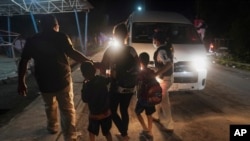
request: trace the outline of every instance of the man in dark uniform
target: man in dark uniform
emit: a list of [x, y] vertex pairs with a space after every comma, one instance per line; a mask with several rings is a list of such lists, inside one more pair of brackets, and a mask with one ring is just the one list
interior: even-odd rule
[[76, 130], [76, 116], [74, 104], [73, 99], [73, 92], [71, 72], [70, 64], [68, 58], [69, 57], [79, 62], [92, 61], [73, 48], [71, 41], [67, 35], [63, 33], [59, 32], [59, 25], [57, 19], [52, 15], [44, 15], [41, 20], [41, 26], [43, 30], [42, 32], [36, 34], [32, 37], [27, 40], [22, 53], [21, 58], [19, 65], [19, 74], [18, 91], [19, 95], [26, 96], [27, 91], [27, 87], [25, 81], [25, 74], [27, 70], [27, 65], [28, 61], [32, 58], [34, 59], [35, 66], [35, 77], [42, 95], [43, 99], [45, 103], [45, 109], [47, 117], [47, 129], [49, 133], [53, 134], [57, 133], [59, 129], [58, 112], [58, 106], [59, 106], [61, 117], [61, 126], [63, 133], [65, 141], [73, 141], [77, 139]]

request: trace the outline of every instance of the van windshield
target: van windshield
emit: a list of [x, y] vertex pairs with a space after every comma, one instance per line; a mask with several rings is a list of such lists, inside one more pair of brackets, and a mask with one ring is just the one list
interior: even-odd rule
[[171, 40], [172, 43], [179, 44], [200, 44], [202, 43], [200, 38], [193, 25], [187, 24], [166, 23], [142, 22], [135, 22], [137, 23], [133, 23], [132, 30], [132, 42], [135, 43], [152, 43], [152, 37], [156, 29], [157, 30], [158, 29], [165, 32], [167, 36], [167, 38]]

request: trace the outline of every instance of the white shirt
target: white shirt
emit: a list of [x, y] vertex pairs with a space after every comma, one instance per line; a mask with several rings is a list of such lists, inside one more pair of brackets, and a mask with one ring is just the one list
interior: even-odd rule
[[157, 62], [161, 62], [165, 65], [167, 62], [171, 62], [171, 60], [168, 56], [166, 51], [163, 49], [162, 49], [158, 51], [157, 58]]

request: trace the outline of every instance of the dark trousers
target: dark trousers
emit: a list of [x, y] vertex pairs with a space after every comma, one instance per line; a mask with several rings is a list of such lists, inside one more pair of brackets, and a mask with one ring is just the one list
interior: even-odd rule
[[[114, 123], [118, 129], [122, 136], [127, 136], [127, 133], [129, 121], [128, 109], [130, 102], [131, 99], [133, 95], [133, 93], [119, 94], [121, 93], [111, 93], [111, 106], [112, 118]], [[120, 116], [118, 113], [118, 108], [119, 106], [119, 110]]]

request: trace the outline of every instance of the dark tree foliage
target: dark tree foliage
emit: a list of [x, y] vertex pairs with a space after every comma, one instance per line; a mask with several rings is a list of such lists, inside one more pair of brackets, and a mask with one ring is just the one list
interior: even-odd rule
[[248, 0], [229, 0], [231, 1], [225, 0], [210, 1], [204, 0], [196, 0], [197, 9], [196, 10], [199, 17], [204, 19], [207, 23], [208, 24], [207, 35], [211, 38], [226, 38], [231, 39], [230, 46], [229, 46], [232, 51], [233, 54], [237, 57], [243, 62], [245, 62], [250, 63], [250, 25], [250, 10], [249, 5], [250, 7], [250, 1]]

